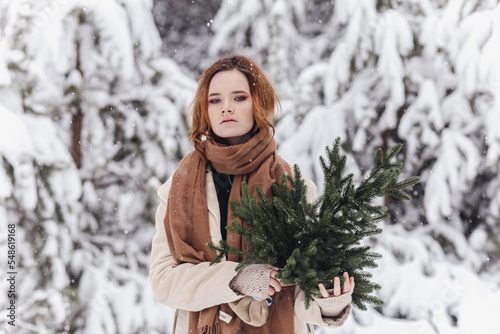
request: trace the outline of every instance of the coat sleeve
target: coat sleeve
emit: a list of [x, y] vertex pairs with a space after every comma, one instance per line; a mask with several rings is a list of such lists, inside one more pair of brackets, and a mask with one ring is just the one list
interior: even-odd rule
[[295, 316], [299, 318], [303, 322], [316, 325], [320, 325], [325, 327], [334, 328], [343, 325], [349, 316], [351, 312], [352, 306], [351, 304], [347, 305], [337, 316], [333, 317], [327, 317], [322, 315], [320, 306], [317, 301], [311, 301], [308, 309], [305, 308], [305, 295], [303, 291], [297, 286], [295, 292], [295, 297], [294, 310]]
[[229, 283], [236, 274], [235, 268], [238, 263], [226, 261], [210, 266], [208, 261], [198, 264], [185, 263], [177, 264], [170, 251], [163, 222], [166, 212], [168, 194], [172, 180], [170, 179], [157, 191], [161, 201], [157, 209], [155, 218], [156, 222], [156, 233], [153, 237], [151, 255], [150, 274], [150, 281], [153, 292], [159, 302], [171, 308], [197, 312], [216, 305], [232, 302], [243, 297], [238, 294], [229, 288]]

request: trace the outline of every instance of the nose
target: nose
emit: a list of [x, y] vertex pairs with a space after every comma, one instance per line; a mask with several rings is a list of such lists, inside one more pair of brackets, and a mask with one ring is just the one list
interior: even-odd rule
[[227, 113], [229, 114], [233, 113], [233, 109], [230, 107], [226, 107], [222, 109], [221, 112], [223, 114]]
[[225, 103], [223, 106], [223, 107], [221, 111], [222, 114], [227, 113], [232, 113], [234, 111], [232, 105], [228, 104], [230, 103]]

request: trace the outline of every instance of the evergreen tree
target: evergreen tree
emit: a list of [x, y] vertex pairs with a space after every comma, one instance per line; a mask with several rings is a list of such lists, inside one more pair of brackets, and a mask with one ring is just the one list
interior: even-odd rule
[[361, 241], [365, 238], [375, 236], [383, 231], [376, 225], [390, 217], [385, 206], [371, 204], [375, 197], [391, 196], [399, 200], [407, 200], [411, 198], [401, 190], [419, 183], [419, 177], [412, 177], [400, 182], [396, 181], [403, 170], [403, 163], [391, 161], [401, 149], [401, 144], [396, 145], [384, 156], [381, 149], [377, 149], [374, 161], [374, 167], [369, 174], [357, 187], [354, 183], [352, 174], [345, 175], [346, 157], [340, 153], [340, 138], [337, 138], [331, 149], [327, 147], [327, 159], [320, 158], [325, 178], [324, 192], [316, 203], [307, 203], [307, 188], [297, 165], [294, 166], [294, 176], [283, 175], [280, 183], [272, 186], [272, 200], [266, 197], [260, 188], [256, 188], [257, 198], [253, 197], [247, 183], [242, 184], [243, 197], [236, 203], [231, 203], [234, 217], [241, 219], [244, 223], [234, 220], [227, 229], [245, 237], [249, 249], [244, 251], [233, 248], [223, 240], [218, 247], [209, 242], [210, 247], [219, 253], [213, 264], [229, 253], [241, 254], [245, 259], [235, 268], [238, 270], [251, 263], [266, 263], [281, 269], [276, 277], [285, 285], [296, 284], [305, 292], [307, 308], [313, 297], [321, 297], [317, 284], [322, 283], [328, 288], [333, 288], [333, 279], [346, 271], [355, 278], [356, 287], [353, 293], [353, 304], [363, 310], [367, 310], [365, 304], [382, 305], [382, 300], [370, 294], [381, 287], [370, 280], [371, 274], [362, 269], [367, 268], [375, 268], [379, 254], [370, 250], [370, 246], [362, 246]]
[[187, 68], [194, 79], [212, 62], [208, 57], [208, 46], [211, 40], [213, 20], [221, 4], [221, 0], [204, 1], [200, 2], [191, 0], [154, 0], [153, 16], [164, 46], [162, 49], [165, 55], [173, 60], [183, 68]]
[[[0, 75], [6, 68], [10, 79], [0, 82], [0, 222], [16, 225], [18, 273], [16, 303], [20, 311], [16, 328], [19, 333], [36, 332], [112, 333], [164, 332], [171, 328], [169, 316], [155, 299], [148, 283], [151, 238], [154, 232], [155, 191], [175, 169], [179, 160], [188, 150], [187, 139], [182, 136], [186, 129], [182, 111], [186, 110], [197, 84], [184, 74], [174, 62], [159, 55], [160, 40], [152, 19], [152, 1], [58, 2], [23, 1], [0, 4], [0, 17], [6, 18], [0, 41], [1, 56]], [[7, 293], [0, 295], [0, 304], [6, 304]], [[7, 246], [2, 230], [0, 248]], [[7, 318], [3, 317], [0, 321], [2, 329]]]

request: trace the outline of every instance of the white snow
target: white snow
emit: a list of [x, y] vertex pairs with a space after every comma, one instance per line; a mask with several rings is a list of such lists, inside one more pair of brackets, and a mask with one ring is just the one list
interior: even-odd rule
[[[19, 197], [21, 205], [28, 210], [32, 210], [36, 204], [36, 192], [35, 177], [32, 162], [34, 150], [28, 130], [26, 126], [18, 116], [6, 109], [0, 103], [0, 153], [12, 167], [14, 175], [8, 176], [4, 169], [0, 175], [0, 180], [2, 180], [2, 190], [0, 190], [0, 198], [7, 198], [15, 193]], [[15, 179], [14, 183], [10, 180], [11, 176]]]

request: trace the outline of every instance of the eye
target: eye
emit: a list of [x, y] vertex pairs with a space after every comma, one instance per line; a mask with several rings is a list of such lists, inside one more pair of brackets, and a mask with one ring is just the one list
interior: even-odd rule
[[208, 101], [210, 104], [214, 104], [220, 102], [220, 99], [212, 99]]
[[239, 101], [244, 101], [248, 98], [245, 96], [239, 96], [234, 98], [236, 99], [234, 100]]

